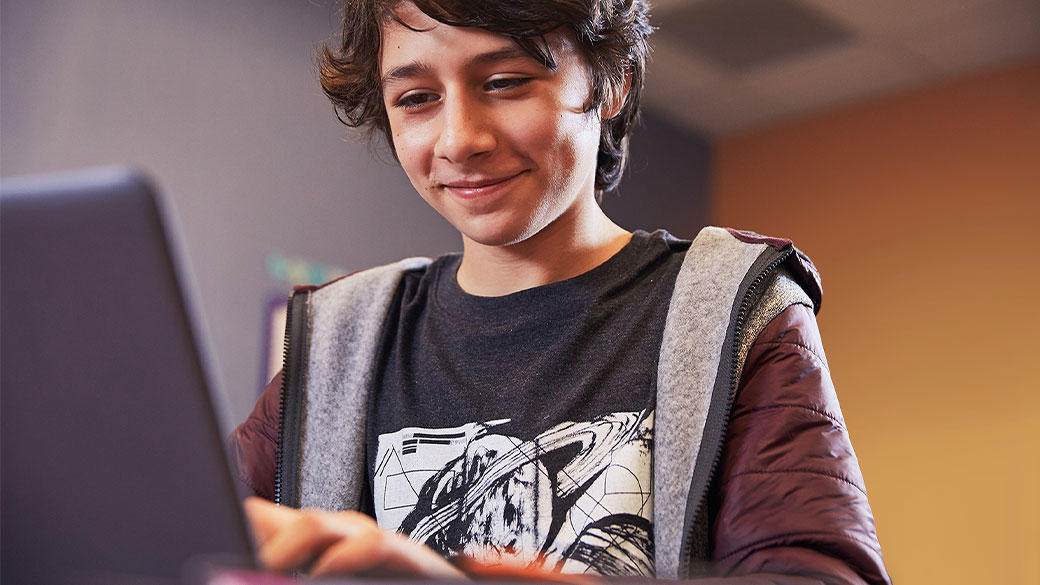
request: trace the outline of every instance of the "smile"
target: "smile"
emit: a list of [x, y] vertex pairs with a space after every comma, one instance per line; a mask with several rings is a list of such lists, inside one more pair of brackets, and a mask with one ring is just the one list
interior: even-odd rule
[[507, 187], [526, 171], [521, 172], [503, 177], [493, 178], [487, 178], [471, 180], [458, 180], [443, 184], [442, 186], [453, 194], [464, 199], [474, 199], [487, 196], [497, 192]]

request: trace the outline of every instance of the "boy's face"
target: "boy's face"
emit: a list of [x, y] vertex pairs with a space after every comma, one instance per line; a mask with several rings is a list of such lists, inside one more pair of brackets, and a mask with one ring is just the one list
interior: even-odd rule
[[597, 112], [584, 112], [591, 95], [591, 76], [584, 56], [567, 35], [555, 34], [547, 38], [559, 68], [554, 72], [535, 61], [506, 37], [478, 29], [449, 27], [428, 17], [408, 2], [398, 8], [397, 16], [420, 33], [392, 21], [383, 27], [380, 67], [386, 109], [397, 155], [414, 187], [424, 199], [461, 232], [466, 243], [500, 246], [524, 241], [561, 217], [578, 217], [580, 208], [594, 202], [595, 172], [601, 122]]

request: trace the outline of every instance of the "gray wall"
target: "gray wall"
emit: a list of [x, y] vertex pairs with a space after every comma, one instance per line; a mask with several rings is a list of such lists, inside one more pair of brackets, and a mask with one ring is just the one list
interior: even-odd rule
[[[314, 50], [335, 28], [336, 10], [326, 2], [279, 0], [2, 0], [0, 18], [0, 175], [9, 176], [129, 161], [153, 173], [166, 191], [215, 353], [218, 380], [227, 392], [226, 420], [239, 420], [247, 414], [258, 392], [268, 299], [289, 289], [269, 274], [266, 261], [272, 252], [351, 270], [414, 255], [433, 255], [460, 248], [457, 234], [416, 196], [398, 166], [373, 159], [369, 148], [340, 126], [314, 80]], [[608, 194], [605, 207], [625, 227], [667, 227], [677, 234], [692, 234], [706, 219], [708, 144], [649, 115], [633, 145], [633, 170], [626, 178], [619, 197]]]
[[641, 122], [632, 135], [629, 162], [621, 184], [615, 192], [604, 194], [602, 208], [618, 223], [629, 230], [642, 229], [650, 231], [663, 228], [680, 237], [691, 238], [708, 222], [710, 211], [710, 172], [712, 147], [709, 141], [680, 128], [649, 111], [644, 111]]

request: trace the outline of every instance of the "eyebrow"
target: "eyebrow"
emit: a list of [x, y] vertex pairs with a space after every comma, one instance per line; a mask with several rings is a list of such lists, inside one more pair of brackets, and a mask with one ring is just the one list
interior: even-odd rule
[[[381, 77], [381, 86], [385, 88], [389, 84], [401, 80], [410, 79], [431, 73], [433, 69], [426, 61], [415, 61], [393, 68]], [[518, 47], [508, 47], [501, 49], [480, 54], [470, 59], [470, 64], [477, 65], [485, 65], [515, 59], [531, 59], [529, 55]]]
[[389, 84], [394, 82], [413, 78], [428, 74], [433, 70], [428, 63], [420, 61], [413, 61], [411, 63], [393, 68], [381, 77], [381, 86], [385, 88]]
[[474, 57], [470, 63], [480, 65], [494, 63], [502, 61], [517, 59], [528, 59], [532, 58], [518, 47], [512, 46], [498, 50], [480, 54]]

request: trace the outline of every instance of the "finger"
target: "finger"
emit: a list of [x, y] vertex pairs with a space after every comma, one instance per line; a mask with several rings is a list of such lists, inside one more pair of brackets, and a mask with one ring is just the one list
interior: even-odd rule
[[249, 497], [242, 503], [254, 536], [254, 539], [258, 546], [267, 542], [274, 533], [290, 523], [299, 511], [281, 506], [257, 497]]
[[468, 576], [477, 580], [500, 581], [519, 581], [551, 583], [578, 585], [602, 585], [603, 581], [593, 575], [581, 574], [563, 574], [535, 566], [502, 564], [494, 565], [487, 565], [467, 556], [461, 556], [455, 559], [456, 565]]
[[391, 576], [418, 576], [441, 579], [456, 579], [465, 578], [465, 574], [433, 550], [398, 534], [384, 532], [373, 524], [370, 529], [352, 539], [343, 540], [329, 547], [313, 566], [311, 576], [323, 576], [336, 573], [386, 577]]
[[394, 570], [413, 575], [420, 575], [436, 579], [465, 578], [464, 573], [441, 555], [429, 547], [414, 541], [400, 534], [389, 534], [386, 540], [386, 547], [388, 551], [385, 556], [388, 565], [392, 566]]
[[358, 518], [356, 514], [328, 512], [317, 510], [294, 511], [294, 518], [271, 536], [261, 548], [258, 555], [262, 563], [270, 569], [279, 570], [289, 570], [303, 567], [322, 554], [327, 548], [340, 540], [353, 538], [365, 531], [373, 522], [366, 517]]
[[292, 570], [306, 565], [337, 539], [337, 535], [325, 526], [325, 522], [320, 513], [312, 511], [300, 511], [292, 520], [271, 534], [269, 539], [261, 546], [257, 556], [264, 566], [272, 570]]
[[380, 541], [382, 535], [369, 533], [360, 534], [353, 538], [342, 539], [327, 548], [318, 558], [312, 566], [309, 576], [316, 577], [337, 574], [354, 574], [368, 572], [377, 567], [382, 567], [384, 563], [385, 549]]

